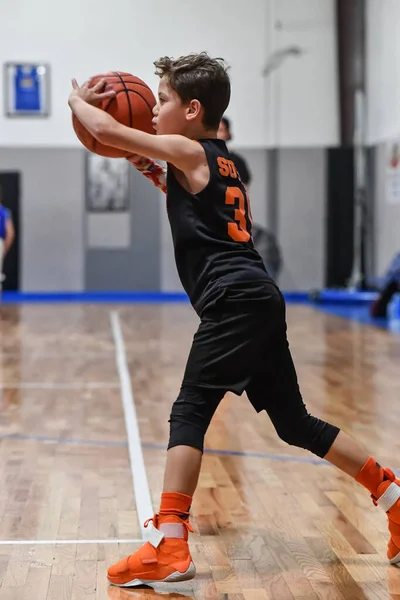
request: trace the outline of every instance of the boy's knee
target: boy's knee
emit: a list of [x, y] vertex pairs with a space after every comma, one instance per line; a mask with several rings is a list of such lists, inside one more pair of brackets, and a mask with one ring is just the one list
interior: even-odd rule
[[170, 436], [168, 449], [180, 445], [185, 445], [193, 447], [203, 451], [204, 443], [204, 437], [216, 408], [220, 400], [219, 394], [210, 395], [210, 391], [204, 389], [192, 387], [182, 387], [181, 391], [177, 399], [173, 404], [170, 416]]
[[298, 421], [294, 421], [277, 428], [277, 432], [280, 438], [285, 442], [290, 445], [303, 448], [322, 458], [326, 455], [337, 436], [339, 429], [309, 414]]

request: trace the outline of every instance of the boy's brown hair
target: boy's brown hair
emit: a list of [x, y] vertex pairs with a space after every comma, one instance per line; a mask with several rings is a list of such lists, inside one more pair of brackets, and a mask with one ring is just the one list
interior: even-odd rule
[[174, 59], [167, 57], [163, 57], [154, 62], [157, 76], [165, 78], [170, 86], [178, 95], [183, 103], [196, 99], [200, 102], [204, 110], [203, 126], [207, 129], [216, 130], [229, 103], [231, 91], [230, 80], [228, 73], [228, 68], [225, 64], [223, 59], [217, 58], [213, 59], [205, 51], [198, 54], [192, 54]]

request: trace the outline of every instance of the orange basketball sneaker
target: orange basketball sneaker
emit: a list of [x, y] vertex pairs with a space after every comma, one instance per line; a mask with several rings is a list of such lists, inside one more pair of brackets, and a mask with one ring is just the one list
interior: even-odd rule
[[400, 566], [400, 481], [390, 469], [384, 469], [373, 457], [369, 457], [356, 477], [355, 480], [368, 490], [371, 494], [374, 504], [384, 509], [388, 517], [389, 522], [388, 524], [391, 537], [389, 541], [387, 554], [389, 561], [393, 564]]
[[188, 537], [188, 531], [194, 532], [188, 522], [174, 515], [163, 516], [160, 524], [160, 515], [157, 515], [145, 522], [145, 527], [153, 522], [153, 528], [150, 535], [150, 541], [147, 542], [137, 551], [108, 569], [108, 579], [111, 584], [122, 587], [131, 587], [163, 582], [178, 582], [192, 579], [196, 573], [196, 569], [191, 557], [187, 541]]
[[387, 554], [389, 561], [393, 564], [400, 566], [400, 480], [396, 478], [393, 472], [388, 469], [384, 469], [385, 480], [378, 486], [376, 496], [372, 496], [374, 503], [384, 509], [387, 514], [389, 520], [388, 525], [391, 537], [388, 543], [388, 547]]

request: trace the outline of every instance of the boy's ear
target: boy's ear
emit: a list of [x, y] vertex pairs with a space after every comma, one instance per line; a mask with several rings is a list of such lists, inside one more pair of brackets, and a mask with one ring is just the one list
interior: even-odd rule
[[198, 116], [201, 112], [203, 108], [201, 104], [197, 99], [192, 99], [194, 100], [191, 100], [188, 106], [187, 113], [188, 119], [189, 117], [191, 121], [192, 120]]

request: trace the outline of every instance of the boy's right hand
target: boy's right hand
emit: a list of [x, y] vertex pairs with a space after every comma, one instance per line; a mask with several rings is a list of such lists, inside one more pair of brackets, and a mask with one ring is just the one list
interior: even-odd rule
[[97, 106], [105, 99], [115, 97], [115, 91], [106, 88], [107, 82], [103, 79], [100, 80], [92, 86], [90, 86], [92, 80], [88, 80], [80, 87], [75, 78], [72, 81], [72, 90], [69, 97], [69, 104], [73, 103], [76, 98], [79, 98], [89, 104]]

